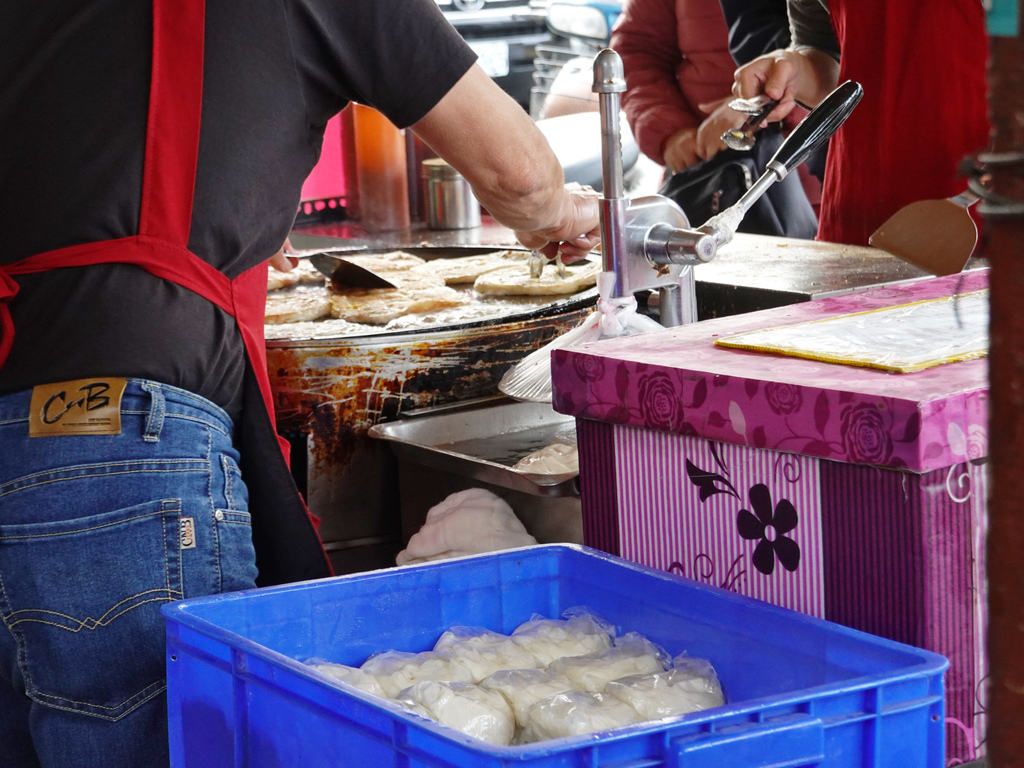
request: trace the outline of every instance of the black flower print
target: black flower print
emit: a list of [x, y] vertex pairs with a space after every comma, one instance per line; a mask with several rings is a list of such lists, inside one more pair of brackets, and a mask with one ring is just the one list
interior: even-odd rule
[[749, 497], [753, 512], [742, 508], [737, 515], [737, 529], [741, 537], [747, 540], [759, 540], [752, 556], [753, 565], [763, 574], [770, 575], [774, 572], [776, 558], [785, 569], [791, 572], [796, 570], [800, 561], [800, 547], [794, 540], [784, 535], [794, 530], [798, 523], [798, 515], [792, 503], [786, 499], [782, 499], [773, 507], [770, 491], [764, 483], [750, 487]]

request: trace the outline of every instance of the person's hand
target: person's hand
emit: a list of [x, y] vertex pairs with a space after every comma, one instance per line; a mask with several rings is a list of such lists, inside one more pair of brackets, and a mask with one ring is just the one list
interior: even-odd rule
[[526, 247], [539, 252], [551, 260], [560, 254], [564, 263], [568, 264], [583, 258], [600, 242], [599, 193], [588, 186], [571, 183], [565, 185], [558, 216], [554, 225], [543, 230], [529, 231], [516, 231], [516, 236], [520, 243]]
[[797, 51], [786, 49], [764, 54], [736, 70], [732, 90], [735, 97], [748, 99], [753, 98], [763, 93], [779, 103], [766, 118], [762, 127], [768, 123], [782, 120], [797, 106], [796, 97], [800, 83], [800, 78], [803, 71], [802, 58]]
[[733, 109], [728, 105], [734, 98], [730, 96], [710, 103], [698, 105], [701, 110], [709, 115], [700, 126], [697, 131], [695, 145], [698, 156], [703, 160], [709, 160], [727, 147], [721, 138], [726, 131], [742, 127], [748, 116]]
[[289, 256], [293, 249], [287, 237], [282, 247], [269, 259], [270, 266], [275, 269], [282, 272], [288, 272], [295, 268], [298, 264], [298, 258]]
[[761, 125], [779, 121], [787, 116], [798, 106], [797, 102], [812, 107], [820, 103], [838, 84], [838, 62], [825, 52], [812, 48], [778, 50], [765, 54], [736, 70], [734, 77], [733, 94], [740, 98], [753, 98], [763, 93], [780, 102]]
[[672, 173], [676, 173], [695, 164], [701, 160], [697, 150], [697, 127], [689, 127], [680, 130], [665, 140], [663, 147], [663, 155], [667, 169]]

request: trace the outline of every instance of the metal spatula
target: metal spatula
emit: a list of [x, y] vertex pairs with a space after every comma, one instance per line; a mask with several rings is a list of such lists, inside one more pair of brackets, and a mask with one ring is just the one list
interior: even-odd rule
[[949, 199], [917, 201], [901, 208], [870, 236], [869, 243], [933, 274], [939, 276], [957, 273], [963, 270], [975, 247], [978, 236], [977, 227], [968, 210], [980, 197], [968, 191]]
[[336, 255], [324, 253], [309, 255], [310, 261], [316, 269], [331, 279], [332, 283], [338, 288], [342, 289], [361, 288], [365, 289], [384, 288], [396, 289], [397, 285], [371, 270]]

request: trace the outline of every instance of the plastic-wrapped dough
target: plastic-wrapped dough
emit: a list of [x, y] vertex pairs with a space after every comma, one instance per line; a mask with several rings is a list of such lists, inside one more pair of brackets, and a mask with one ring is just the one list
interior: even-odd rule
[[628, 705], [616, 698], [607, 694], [578, 691], [569, 691], [545, 699], [533, 705], [529, 712], [529, 726], [523, 731], [522, 744], [550, 739], [581, 735], [614, 728], [637, 722], [639, 718], [636, 712]]
[[569, 618], [563, 620], [538, 617], [523, 623], [511, 635], [514, 642], [537, 658], [539, 666], [546, 666], [559, 658], [602, 652], [611, 647], [614, 630], [596, 617], [581, 610], [577, 612], [571, 609], [565, 613]]
[[498, 671], [505, 670], [536, 668], [539, 664], [536, 657], [518, 645], [508, 636], [482, 628], [456, 626], [443, 633], [434, 647], [435, 651], [446, 653], [463, 666], [470, 670], [474, 682], [479, 682]]
[[721, 686], [712, 665], [706, 659], [679, 657], [674, 662], [673, 668], [665, 672], [625, 677], [608, 683], [605, 692], [630, 705], [643, 721], [685, 714], [723, 705], [725, 700]]
[[385, 692], [375, 677], [357, 668], [316, 659], [306, 662], [309, 666], [327, 676], [343, 682], [377, 696], [385, 697]]
[[436, 720], [433, 716], [430, 711], [417, 702], [411, 700], [395, 699], [393, 701], [405, 711], [418, 715], [429, 720]]
[[401, 692], [397, 700], [404, 707], [419, 714], [425, 712], [434, 720], [470, 736], [495, 745], [510, 745], [515, 732], [515, 720], [509, 704], [500, 693], [471, 684], [459, 683], [449, 683], [427, 680], [418, 683]]
[[486, 489], [472, 488], [452, 494], [430, 509], [420, 530], [410, 538], [407, 548], [401, 551], [395, 559], [398, 566], [538, 544], [536, 539], [528, 533], [507, 502]]
[[480, 687], [500, 692], [510, 704], [515, 717], [516, 726], [520, 734], [529, 726], [529, 710], [534, 704], [557, 694], [575, 689], [572, 684], [566, 677], [549, 670], [533, 669], [512, 669], [496, 672], [481, 682]]
[[469, 683], [473, 683], [473, 674], [464, 666], [447, 654], [430, 651], [418, 653], [387, 651], [370, 657], [359, 669], [364, 672], [375, 677], [387, 697], [395, 699], [402, 690], [424, 680]]
[[566, 474], [579, 472], [579, 460], [577, 446], [559, 442], [555, 442], [522, 458], [513, 466], [514, 470], [535, 474]]
[[666, 653], [637, 632], [630, 632], [615, 640], [615, 646], [603, 652], [559, 659], [550, 664], [548, 668], [567, 677], [577, 689], [594, 692], [602, 692], [610, 681], [623, 677], [664, 671], [668, 665], [669, 659]]

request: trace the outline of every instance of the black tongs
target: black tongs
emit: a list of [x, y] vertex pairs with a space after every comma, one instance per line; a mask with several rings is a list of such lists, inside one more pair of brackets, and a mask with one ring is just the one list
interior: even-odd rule
[[756, 141], [755, 134], [764, 120], [779, 103], [765, 94], [749, 99], [735, 99], [729, 103], [729, 108], [749, 116], [741, 127], [726, 131], [721, 137], [722, 141], [731, 149], [745, 151], [752, 149]]

